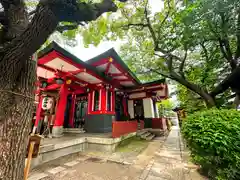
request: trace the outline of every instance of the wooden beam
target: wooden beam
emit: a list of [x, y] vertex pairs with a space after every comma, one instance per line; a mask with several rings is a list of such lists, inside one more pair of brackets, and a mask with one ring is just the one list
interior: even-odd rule
[[113, 62], [109, 62], [107, 65], [105, 72], [105, 74], [109, 74], [109, 70], [112, 63]]
[[110, 76], [115, 77], [122, 76], [126, 76], [122, 73], [108, 73]]
[[84, 68], [82, 69], [80, 69], [75, 71], [71, 71], [67, 72], [70, 73], [72, 75], [76, 75], [83, 72], [86, 72], [86, 69]]

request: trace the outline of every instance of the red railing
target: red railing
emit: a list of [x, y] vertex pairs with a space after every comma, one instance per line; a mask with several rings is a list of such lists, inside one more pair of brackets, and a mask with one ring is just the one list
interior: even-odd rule
[[167, 125], [166, 120], [165, 118], [153, 118], [152, 121], [152, 128], [155, 129], [161, 129], [166, 130], [167, 129]]
[[138, 124], [137, 121], [116, 121], [112, 123], [112, 136], [113, 138], [120, 137], [120, 136], [134, 132], [136, 132], [138, 128]]

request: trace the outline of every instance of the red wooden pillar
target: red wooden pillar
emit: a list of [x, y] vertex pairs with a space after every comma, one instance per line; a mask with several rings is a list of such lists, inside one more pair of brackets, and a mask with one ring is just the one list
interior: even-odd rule
[[38, 131], [37, 127], [38, 129], [38, 125], [41, 118], [42, 108], [42, 102], [43, 98], [42, 95], [40, 95], [39, 102], [36, 113], [36, 118], [34, 127], [33, 132], [34, 135], [36, 131]]
[[72, 95], [72, 101], [71, 108], [70, 112], [69, 123], [72, 128], [74, 128], [74, 117], [75, 109], [76, 99], [76, 95], [74, 92]]
[[88, 94], [88, 111], [87, 112], [89, 115], [92, 110], [92, 106], [93, 108], [92, 104], [93, 98], [92, 100], [93, 94], [93, 93], [91, 90]]
[[101, 112], [106, 113], [107, 109], [107, 90], [104, 88], [103, 88], [99, 91], [101, 92], [100, 94], [101, 106], [101, 110], [100, 108]]
[[55, 121], [53, 129], [53, 134], [54, 136], [58, 136], [62, 134], [63, 130], [64, 117], [67, 101], [68, 92], [68, 88], [66, 84], [63, 84], [60, 89], [59, 96], [58, 105], [56, 115]]

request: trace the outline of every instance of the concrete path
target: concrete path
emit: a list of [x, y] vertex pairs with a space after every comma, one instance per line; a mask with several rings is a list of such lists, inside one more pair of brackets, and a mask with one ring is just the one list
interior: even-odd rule
[[169, 135], [161, 148], [155, 152], [154, 157], [149, 163], [146, 169], [144, 170], [140, 179], [145, 180], [202, 180], [207, 179], [202, 177], [198, 174], [196, 170], [198, 167], [189, 162], [189, 158], [184, 158], [185, 155], [186, 157], [186, 151], [184, 151], [184, 147], [182, 141], [179, 127], [177, 126], [173, 126], [171, 131]]

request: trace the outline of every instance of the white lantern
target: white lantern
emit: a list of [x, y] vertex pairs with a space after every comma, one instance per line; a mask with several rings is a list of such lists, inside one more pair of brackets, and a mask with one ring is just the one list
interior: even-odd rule
[[42, 103], [42, 109], [44, 110], [48, 110], [52, 108], [53, 104], [53, 98], [51, 97], [44, 97]]

